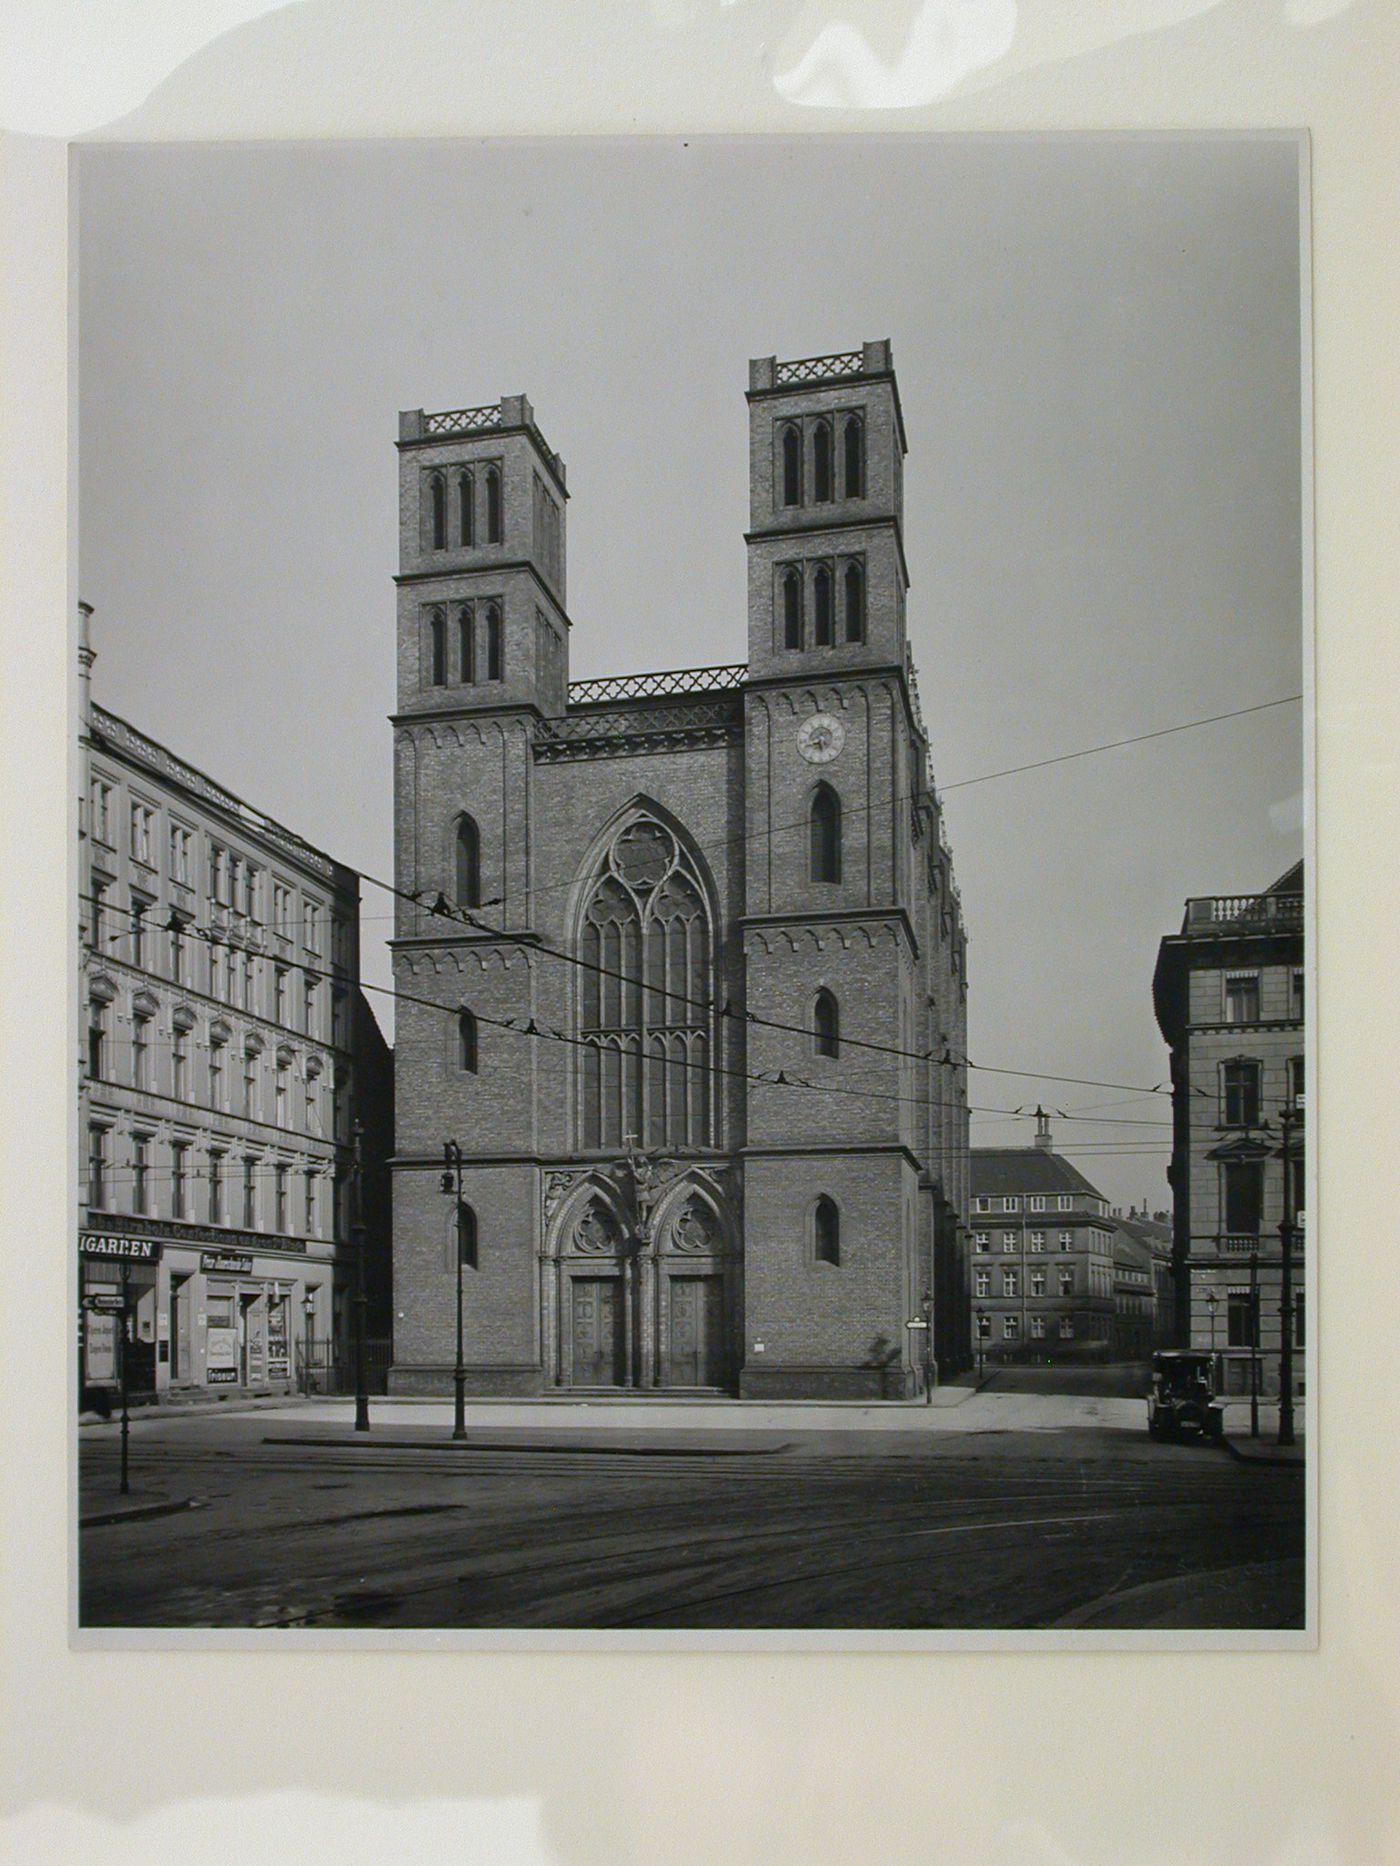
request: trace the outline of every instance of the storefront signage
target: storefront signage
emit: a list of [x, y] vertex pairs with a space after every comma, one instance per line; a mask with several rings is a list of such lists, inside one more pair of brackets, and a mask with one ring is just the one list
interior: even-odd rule
[[83, 1299], [83, 1307], [93, 1311], [120, 1312], [125, 1306], [125, 1301], [120, 1293], [102, 1293], [91, 1293]]
[[96, 1232], [81, 1232], [79, 1242], [80, 1252], [83, 1256], [152, 1263], [160, 1260], [162, 1248], [160, 1239]]
[[115, 1383], [117, 1376], [117, 1338], [115, 1318], [109, 1314], [93, 1314], [88, 1317], [85, 1335], [85, 1372], [88, 1385], [103, 1385]]
[[201, 1270], [237, 1274], [252, 1273], [253, 1259], [250, 1254], [231, 1250], [208, 1250], [201, 1252], [200, 1265]]
[[232, 1246], [250, 1248], [260, 1253], [265, 1252], [307, 1254], [307, 1239], [275, 1233], [255, 1233], [232, 1227], [224, 1227], [171, 1219], [125, 1214], [121, 1220], [123, 1234], [134, 1239], [149, 1236], [165, 1243], [168, 1247], [202, 1245], [226, 1248]]

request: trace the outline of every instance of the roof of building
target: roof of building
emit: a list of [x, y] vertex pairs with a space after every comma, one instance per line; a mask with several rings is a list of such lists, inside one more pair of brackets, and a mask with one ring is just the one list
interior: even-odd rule
[[1077, 1192], [1100, 1200], [1104, 1196], [1069, 1161], [1048, 1148], [976, 1148], [971, 1151], [971, 1191], [978, 1196], [995, 1196], [1047, 1192]]
[[1113, 1254], [1115, 1263], [1150, 1272], [1153, 1262], [1153, 1250], [1147, 1241], [1135, 1235], [1127, 1223], [1118, 1218], [1114, 1221]]
[[1172, 1246], [1172, 1229], [1170, 1225], [1148, 1217], [1144, 1214], [1131, 1214], [1126, 1218], [1120, 1217], [1116, 1220], [1117, 1224], [1157, 1255], [1169, 1254]]

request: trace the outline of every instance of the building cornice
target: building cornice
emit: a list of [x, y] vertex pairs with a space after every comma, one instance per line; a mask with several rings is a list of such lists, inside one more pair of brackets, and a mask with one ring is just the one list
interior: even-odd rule
[[827, 533], [854, 531], [893, 530], [904, 590], [908, 591], [911, 584], [900, 519], [895, 514], [879, 514], [865, 517], [834, 518], [802, 525], [764, 525], [745, 531], [744, 538], [746, 545], [783, 539], [804, 540]]
[[[392, 579], [395, 585], [401, 587], [437, 582], [456, 581], [466, 578], [484, 579], [499, 578], [508, 573], [524, 572], [530, 576], [568, 630], [572, 630], [572, 622], [559, 596], [543, 576], [535, 563], [529, 558], [503, 558], [490, 563], [396, 573]], [[474, 595], [442, 598], [445, 602], [483, 599]]]

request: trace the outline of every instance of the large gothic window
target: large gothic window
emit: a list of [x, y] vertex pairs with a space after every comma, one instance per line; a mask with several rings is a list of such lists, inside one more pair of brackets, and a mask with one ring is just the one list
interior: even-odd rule
[[439, 551], [447, 547], [447, 493], [445, 479], [439, 474], [434, 474], [430, 482], [431, 505], [431, 526], [432, 548]]
[[833, 444], [830, 424], [824, 420], [816, 424], [813, 440], [814, 444], [813, 498], [818, 502], [829, 502], [833, 497]]
[[812, 800], [809, 819], [810, 841], [810, 877], [813, 882], [839, 883], [841, 879], [841, 810], [838, 795], [824, 782], [817, 787]]
[[480, 905], [480, 837], [476, 823], [468, 814], [459, 819], [456, 832], [454, 855], [454, 882], [456, 905], [475, 908]]
[[823, 564], [817, 568], [814, 579], [814, 641], [817, 646], [832, 646], [834, 639], [834, 609], [832, 572], [827, 565]]
[[783, 506], [796, 506], [802, 503], [802, 437], [800, 428], [795, 425], [788, 425], [783, 430], [781, 448], [782, 456]]
[[643, 1147], [687, 1148], [710, 1145], [713, 932], [704, 889], [693, 861], [664, 823], [640, 814], [621, 826], [607, 849], [583, 911], [579, 934], [581, 1011], [580, 1104], [582, 1143], [586, 1148], [623, 1146], [630, 1136]]
[[802, 649], [802, 586], [801, 573], [797, 568], [790, 566], [783, 571], [781, 579], [783, 616], [783, 644], [785, 649]]
[[846, 418], [843, 429], [845, 497], [849, 499], [863, 496], [864, 465], [863, 452], [863, 427], [860, 417], [853, 414]]

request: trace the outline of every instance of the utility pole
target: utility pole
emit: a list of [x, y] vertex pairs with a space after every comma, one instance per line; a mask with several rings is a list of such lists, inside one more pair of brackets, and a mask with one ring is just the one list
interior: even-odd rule
[[366, 1228], [364, 1223], [362, 1178], [363, 1126], [358, 1117], [353, 1125], [351, 1175], [351, 1227], [355, 1272], [354, 1308], [355, 1312], [355, 1413], [354, 1430], [367, 1433], [370, 1429], [366, 1364], [366, 1329], [367, 1299], [365, 1279]]
[[1283, 1447], [1295, 1444], [1293, 1378], [1293, 1348], [1294, 1314], [1292, 1249], [1294, 1221], [1292, 1161], [1291, 1154], [1293, 1129], [1297, 1111], [1290, 1097], [1281, 1110], [1281, 1150], [1283, 1174], [1283, 1217], [1280, 1225], [1281, 1257], [1280, 1319], [1281, 1326], [1280, 1362], [1279, 1425], [1277, 1443]]
[[121, 1413], [120, 1438], [120, 1494], [129, 1495], [129, 1389], [128, 1354], [133, 1316], [130, 1297], [129, 1264], [124, 1256], [120, 1268], [121, 1305], [119, 1340], [119, 1357]]
[[454, 1422], [452, 1436], [454, 1440], [465, 1440], [465, 1384], [463, 1300], [463, 1246], [462, 1151], [457, 1141], [449, 1139], [444, 1144], [445, 1169], [441, 1181], [442, 1190], [453, 1197], [453, 1233], [456, 1264], [456, 1348], [454, 1374]]

